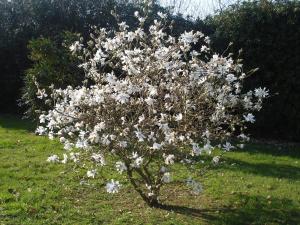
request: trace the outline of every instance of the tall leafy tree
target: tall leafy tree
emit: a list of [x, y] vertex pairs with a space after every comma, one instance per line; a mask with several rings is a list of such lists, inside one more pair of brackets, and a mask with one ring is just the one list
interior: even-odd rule
[[232, 42], [231, 50], [236, 53], [243, 48], [242, 56], [248, 69], [258, 67], [259, 69], [254, 75], [248, 78], [247, 83], [248, 88], [258, 85], [266, 86], [272, 94], [272, 97], [267, 101], [266, 106], [257, 116], [257, 123], [255, 129], [253, 128], [252, 133], [259, 137], [275, 138], [299, 141], [300, 133], [300, 66], [299, 62], [300, 48], [300, 1], [258, 1], [244, 2], [232, 5], [217, 15], [209, 18], [205, 21], [211, 28], [211, 34], [214, 46], [219, 52], [223, 52], [228, 46], [229, 42]]

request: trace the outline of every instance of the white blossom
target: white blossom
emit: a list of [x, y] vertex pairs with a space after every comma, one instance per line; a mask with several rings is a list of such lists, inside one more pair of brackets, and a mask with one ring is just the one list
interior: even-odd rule
[[140, 123], [144, 121], [145, 119], [145, 117], [143, 113], [140, 117], [139, 115], [138, 123]]
[[119, 161], [117, 162], [116, 163], [116, 168], [119, 173], [121, 173], [127, 170], [127, 168], [124, 162]]
[[213, 148], [213, 146], [211, 146], [210, 142], [208, 142], [203, 146], [202, 151], [208, 152], [206, 153], [211, 154], [211, 152]]
[[51, 155], [53, 156], [49, 156], [47, 160], [47, 162], [59, 162], [59, 157], [56, 155]]
[[230, 142], [226, 142], [223, 146], [223, 149], [226, 151], [230, 151], [231, 149], [235, 149], [234, 148], [233, 144], [232, 146]]
[[171, 154], [169, 156], [168, 154], [165, 158], [165, 164], [167, 165], [174, 164], [175, 156], [176, 155]]
[[201, 48], [201, 52], [206, 52], [210, 49], [205, 45], [202, 45]]
[[46, 116], [42, 114], [42, 115], [39, 116], [39, 122], [41, 123], [45, 123], [46, 121]]
[[182, 113], [180, 113], [175, 116], [175, 121], [179, 121], [182, 120], [183, 116]]
[[242, 132], [239, 136], [238, 134], [238, 137], [245, 141], [249, 141], [251, 139], [243, 133]]
[[142, 164], [144, 159], [142, 158], [144, 157], [137, 157], [137, 159], [136, 157], [131, 165], [132, 167], [139, 168]]
[[105, 159], [104, 158], [102, 154], [93, 153], [91, 157], [95, 162], [101, 165], [101, 166], [106, 165]]
[[121, 141], [120, 140], [119, 145], [121, 148], [126, 148], [128, 144], [127, 141]]
[[192, 155], [193, 155], [197, 156], [201, 154], [202, 150], [201, 152], [201, 149], [198, 144], [194, 143], [192, 145]]
[[63, 154], [63, 160], [61, 162], [64, 164], [66, 164], [68, 160], [68, 158], [67, 154]]
[[142, 133], [141, 131], [137, 130], [136, 132], [135, 130], [136, 137], [137, 137], [139, 142], [143, 142], [145, 138], [145, 137]]
[[231, 83], [237, 80], [237, 79], [234, 74], [228, 74], [226, 78], [226, 80], [230, 83]]
[[97, 172], [94, 168], [94, 170], [88, 170], [87, 173], [87, 177], [90, 178], [95, 178]]
[[48, 96], [45, 89], [38, 89], [37, 94], [36, 92], [37, 98], [42, 99], [46, 98]]
[[253, 114], [252, 113], [248, 113], [248, 114], [243, 116], [246, 122], [254, 123], [255, 122], [255, 118]]
[[121, 93], [116, 96], [116, 100], [122, 104], [124, 104], [128, 102], [129, 101], [129, 97], [131, 97], [127, 94], [125, 93]]
[[165, 183], [170, 183], [172, 181], [171, 174], [169, 172], [165, 172], [162, 177], [162, 181]]
[[193, 31], [187, 32], [185, 31], [182, 35], [181, 33], [180, 40], [185, 44], [196, 43], [198, 41], [198, 37], [197, 36]]
[[149, 97], [145, 99], [145, 102], [150, 106], [152, 106], [154, 103], [154, 99], [150, 97]]
[[157, 150], [159, 150], [162, 146], [162, 145], [158, 143], [154, 143], [152, 147], [152, 149]]
[[220, 160], [220, 156], [214, 156], [212, 160], [212, 161], [214, 164], [218, 164]]
[[46, 133], [46, 129], [42, 126], [40, 126], [36, 129], [36, 133], [40, 135], [44, 135]]
[[118, 193], [119, 190], [121, 186], [122, 185], [118, 182], [120, 181], [115, 181], [112, 179], [111, 181], [106, 184], [106, 189], [108, 193]]
[[157, 15], [163, 19], [165, 19], [167, 16], [168, 15], [161, 12], [156, 13], [159, 14]]
[[71, 160], [76, 163], [77, 162], [79, 162], [79, 159], [80, 153], [76, 153], [72, 152], [70, 154], [70, 160]]
[[258, 87], [260, 88], [255, 89], [255, 96], [259, 98], [265, 98], [269, 96], [269, 92], [268, 91], [264, 86], [264, 88]]
[[77, 51], [81, 50], [82, 46], [82, 43], [81, 45], [79, 41], [75, 41], [69, 48], [72, 53], [76, 53]]

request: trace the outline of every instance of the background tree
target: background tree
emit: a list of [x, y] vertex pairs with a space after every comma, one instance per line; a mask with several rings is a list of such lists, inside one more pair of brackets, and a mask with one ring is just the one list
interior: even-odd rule
[[207, 31], [211, 34], [214, 49], [219, 52], [223, 52], [227, 48], [229, 43], [232, 42], [231, 51], [236, 53], [241, 49], [243, 50], [241, 55], [246, 65], [246, 69], [258, 67], [259, 69], [254, 75], [247, 79], [246, 88], [252, 88], [258, 85], [264, 85], [269, 89], [272, 96], [267, 102], [264, 108], [257, 116], [257, 122], [256, 126], [252, 128], [252, 132], [256, 137], [263, 138], [283, 139], [294, 141], [299, 141], [300, 133], [300, 66], [299, 62], [300, 48], [300, 1], [248, 1], [232, 5], [218, 14], [214, 16], [207, 18], [205, 22], [209, 28]]
[[53, 86], [53, 88], [72, 86], [75, 87], [81, 84], [84, 77], [84, 72], [78, 67], [80, 60], [70, 53], [69, 46], [75, 41], [79, 40], [79, 36], [73, 33], [65, 32], [54, 40], [47, 38], [40, 38], [30, 41], [28, 45], [30, 52], [29, 59], [33, 62], [32, 67], [26, 70], [24, 78], [24, 83], [22, 99], [22, 103], [26, 105], [26, 116], [33, 118], [37, 118], [43, 111], [48, 110], [52, 107], [50, 102], [46, 103], [37, 97], [38, 88], [36, 84], [38, 83], [40, 88], [46, 89], [46, 94], [50, 94], [49, 86]]
[[73, 32], [80, 32], [84, 37], [88, 35], [91, 25], [97, 25], [105, 27], [114, 27], [116, 24], [111, 23], [112, 19], [110, 11], [117, 7], [123, 17], [128, 15], [127, 10], [130, 12], [136, 7], [134, 2], [126, 2], [122, 0], [85, 0], [81, 1], [71, 0], [14, 0], [10, 1], [4, 0], [0, 0], [0, 75], [0, 112], [18, 112], [17, 101], [21, 96], [21, 89], [23, 81], [23, 75], [25, 70], [30, 66], [31, 62], [27, 57], [29, 53], [27, 46], [29, 41], [40, 36], [54, 38], [66, 30]]

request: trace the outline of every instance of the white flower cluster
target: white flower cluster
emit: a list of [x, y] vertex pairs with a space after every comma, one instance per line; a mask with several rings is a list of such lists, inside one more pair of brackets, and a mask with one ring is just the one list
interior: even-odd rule
[[[195, 157], [209, 153], [215, 148], [211, 144], [218, 142], [226, 152], [234, 148], [228, 140], [233, 136], [241, 134], [239, 137], [243, 142], [249, 138], [243, 133], [248, 122], [252, 123], [256, 120], [251, 112], [260, 110], [264, 98], [268, 96], [268, 92], [264, 87], [242, 94], [242, 86], [243, 80], [246, 76], [242, 69], [242, 65], [230, 57], [213, 54], [209, 46], [209, 38], [204, 36], [201, 32], [185, 32], [177, 38], [166, 32], [166, 15], [159, 13], [160, 21], [155, 20], [148, 30], [144, 30], [143, 25], [145, 19], [136, 12], [135, 14], [141, 25], [134, 30], [130, 30], [125, 22], [120, 23], [118, 31], [110, 32], [104, 29], [96, 30], [91, 36], [88, 47], [84, 48], [81, 43], [75, 42], [70, 48], [72, 52], [80, 55], [86, 61], [80, 66], [85, 69], [89, 87], [85, 84], [79, 87], [54, 90], [51, 96], [56, 100], [54, 108], [40, 117], [41, 126], [36, 130], [40, 135], [48, 133], [50, 138], [57, 136], [64, 145], [65, 149], [80, 148], [92, 154], [89, 158], [97, 165], [105, 165], [104, 154], [113, 154], [120, 159], [115, 166], [118, 172], [127, 172], [130, 180], [135, 183], [133, 173], [141, 177], [147, 185], [152, 187], [151, 196], [157, 197], [160, 186], [171, 181], [171, 172], [154, 173], [156, 167], [169, 167], [175, 162], [182, 162], [188, 165]], [[120, 184], [112, 180], [107, 186], [108, 192], [113, 193], [118, 191]], [[202, 187], [194, 182], [190, 182], [195, 192], [201, 192]], [[97, 174], [95, 169], [87, 172], [87, 177], [93, 177]], [[47, 160], [57, 162], [58, 158], [53, 156]], [[177, 151], [181, 146], [191, 151]], [[196, 51], [199, 42], [202, 46], [200, 51]], [[214, 158], [213, 162], [218, 164], [219, 158]]]

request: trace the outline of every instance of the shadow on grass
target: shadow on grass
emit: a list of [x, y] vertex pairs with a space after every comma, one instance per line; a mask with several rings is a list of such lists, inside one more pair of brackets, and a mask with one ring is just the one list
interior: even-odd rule
[[185, 216], [195, 217], [203, 219], [207, 221], [213, 221], [217, 219], [218, 218], [215, 214], [216, 211], [222, 211], [227, 212], [225, 211], [230, 211], [231, 209], [224, 208], [202, 209], [190, 208], [190, 207], [174, 205], [170, 205], [164, 204], [159, 207], [160, 209], [173, 212], [178, 214], [187, 215]]
[[221, 211], [217, 219], [211, 222], [214, 224], [226, 224], [230, 225], [239, 224], [292, 224], [300, 224], [300, 218], [299, 203], [298, 205], [293, 201], [289, 199], [269, 198], [261, 196], [252, 196], [244, 195], [240, 194], [235, 196], [231, 201], [232, 207], [235, 209], [227, 212]]
[[221, 169], [234, 170], [243, 171], [241, 172], [256, 174], [261, 176], [265, 176], [278, 178], [282, 178], [296, 180], [300, 180], [300, 168], [290, 165], [276, 164], [271, 162], [269, 163], [251, 163], [234, 159], [228, 158], [227, 158], [225, 163], [223, 165], [219, 165]]
[[225, 207], [221, 208], [203, 209], [197, 209], [181, 206], [167, 205], [163, 205], [161, 209], [174, 212], [180, 214], [193, 217], [200, 218], [208, 222], [208, 224], [224, 225], [253, 224], [300, 224], [300, 218], [299, 203], [297, 206], [292, 200], [288, 199], [268, 198], [261, 196], [251, 196], [239, 194], [230, 199], [229, 205]]
[[254, 155], [258, 153], [268, 154], [274, 156], [287, 156], [295, 158], [300, 158], [300, 144], [268, 144], [261, 142], [262, 143], [254, 144], [256, 143], [251, 143], [247, 145], [247, 148], [238, 150], [235, 150], [235, 152], [246, 152], [249, 154]]
[[0, 127], [12, 130], [24, 130], [32, 132], [35, 130], [36, 124], [36, 123], [29, 120], [22, 119], [20, 115], [1, 114], [0, 115]]

